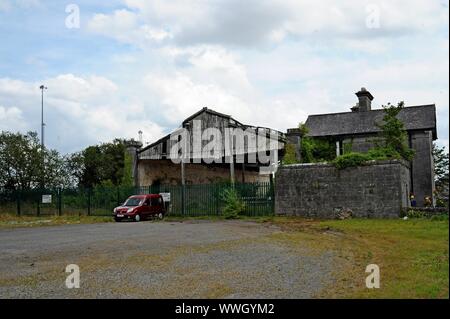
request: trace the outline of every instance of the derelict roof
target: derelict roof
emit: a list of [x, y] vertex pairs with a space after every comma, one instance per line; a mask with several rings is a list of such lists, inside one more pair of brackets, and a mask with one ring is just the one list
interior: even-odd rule
[[[240, 127], [244, 128], [253, 127], [257, 129], [259, 128], [268, 129], [267, 127], [256, 127], [249, 125], [242, 124], [242, 123], [234, 119], [234, 118], [229, 115], [215, 111], [206, 107], [204, 107], [197, 112], [185, 119], [182, 123], [182, 127], [185, 127], [186, 123], [187, 123], [194, 119], [204, 112], [213, 115], [228, 119], [234, 121], [234, 123]], [[165, 141], [170, 139], [170, 134], [167, 135], [152, 143], [137, 151], [140, 153], [145, 151]], [[282, 132], [278, 131], [277, 132], [282, 136]]]
[[202, 109], [185, 119], [182, 123], [183, 125], [188, 122], [195, 118], [199, 115], [204, 112], [221, 117], [229, 119], [231, 119], [233, 118], [229, 115], [215, 111], [206, 107], [203, 107]]
[[[308, 136], [319, 137], [342, 135], [349, 135], [375, 133], [380, 131], [376, 124], [382, 122], [384, 114], [383, 108], [364, 112], [350, 112], [310, 115], [305, 123], [306, 127], [309, 129]], [[416, 130], [431, 130], [433, 134], [433, 139], [437, 139], [436, 122], [436, 109], [434, 104], [429, 105], [413, 106], [403, 108], [397, 117], [404, 123], [405, 129], [409, 131]]]

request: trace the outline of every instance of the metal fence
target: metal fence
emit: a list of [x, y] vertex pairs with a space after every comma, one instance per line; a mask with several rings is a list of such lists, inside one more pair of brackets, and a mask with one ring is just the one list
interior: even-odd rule
[[110, 216], [114, 208], [121, 205], [130, 195], [153, 193], [170, 193], [170, 200], [167, 214], [175, 216], [208, 216], [221, 215], [226, 204], [223, 195], [226, 189], [234, 188], [238, 196], [245, 205], [244, 215], [255, 216], [272, 215], [274, 210], [273, 183], [261, 183], [212, 184], [192, 185], [164, 185], [141, 187], [97, 187], [93, 188], [13, 190], [0, 189], [0, 214], [5, 213], [21, 215], [32, 215], [36, 216], [53, 215], [79, 215]]

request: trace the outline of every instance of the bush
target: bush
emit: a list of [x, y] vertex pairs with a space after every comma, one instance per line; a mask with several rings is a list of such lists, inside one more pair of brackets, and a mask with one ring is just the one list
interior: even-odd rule
[[359, 166], [368, 161], [371, 159], [366, 153], [360, 153], [353, 152], [342, 155], [336, 158], [333, 162], [336, 168], [341, 169]]
[[342, 169], [350, 167], [354, 167], [363, 165], [366, 162], [374, 160], [379, 160], [400, 159], [403, 157], [393, 149], [387, 148], [377, 148], [369, 150], [367, 153], [362, 153], [352, 152], [339, 156], [332, 162], [338, 169]]
[[402, 159], [402, 156], [397, 152], [391, 148], [376, 148], [368, 151], [367, 153], [371, 160], [378, 160], [397, 159]]
[[321, 162], [333, 160], [336, 156], [336, 145], [334, 140], [323, 138], [318, 138], [304, 137], [302, 140], [301, 145], [302, 161], [305, 163]]
[[425, 218], [427, 217], [426, 213], [425, 213], [422, 211], [411, 209], [409, 211], [408, 209], [407, 216], [409, 218]]
[[286, 144], [285, 147], [285, 154], [282, 160], [282, 163], [286, 165], [299, 163], [298, 162], [296, 156], [296, 154], [295, 145], [291, 144]]
[[223, 191], [221, 195], [221, 199], [225, 202], [225, 206], [223, 210], [223, 216], [227, 219], [235, 219], [245, 212], [245, 203], [243, 202], [234, 188], [228, 188]]

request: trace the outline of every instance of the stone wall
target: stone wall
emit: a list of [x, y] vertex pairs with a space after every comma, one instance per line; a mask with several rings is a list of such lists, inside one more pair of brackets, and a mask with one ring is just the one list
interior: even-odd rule
[[432, 153], [432, 135], [431, 131], [419, 131], [411, 133], [410, 143], [415, 152], [411, 167], [412, 175], [411, 173], [412, 183], [412, 191], [416, 198], [417, 206], [424, 206], [425, 198], [428, 196], [433, 198], [433, 192], [435, 188], [434, 181], [434, 163]]
[[339, 170], [330, 164], [297, 164], [280, 167], [275, 180], [275, 213], [279, 215], [290, 215], [319, 218], [335, 218], [337, 213], [343, 208], [352, 210], [354, 217], [383, 218], [399, 218], [402, 209], [409, 207], [410, 178], [409, 165], [403, 161], [394, 160], [373, 162], [367, 165]]
[[[434, 203], [435, 202], [434, 193], [435, 186], [434, 181], [434, 162], [432, 152], [432, 147], [433, 137], [431, 131], [410, 131], [408, 133], [409, 147], [413, 149], [415, 154], [410, 166], [411, 174], [411, 192], [414, 193], [418, 207], [424, 206], [426, 197], [430, 197]], [[343, 140], [343, 146], [344, 150], [347, 148], [354, 152], [366, 152], [375, 146], [375, 140], [378, 138], [377, 135], [367, 135], [363, 136], [348, 137]]]
[[375, 140], [380, 137], [374, 134], [370, 135], [358, 136], [343, 139], [343, 149], [344, 153], [349, 150], [353, 152], [366, 152], [375, 147]]
[[[139, 185], [144, 186], [151, 185], [155, 183], [176, 185], [181, 183], [181, 165], [173, 163], [171, 160], [139, 160], [138, 167], [138, 173]], [[186, 184], [204, 184], [222, 181], [230, 179], [230, 170], [228, 165], [220, 166], [197, 164], [186, 164], [185, 169]], [[246, 169], [243, 174], [242, 164], [235, 163], [235, 178], [236, 182], [269, 182], [269, 175], [260, 175], [258, 171]]]

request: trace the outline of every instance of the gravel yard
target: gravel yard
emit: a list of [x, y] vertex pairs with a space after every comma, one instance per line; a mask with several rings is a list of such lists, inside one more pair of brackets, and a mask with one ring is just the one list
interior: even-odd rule
[[[223, 221], [152, 222], [130, 223], [110, 223], [29, 228], [7, 229], [0, 230], [0, 298], [307, 298], [316, 296], [328, 285], [333, 284], [333, 275], [336, 259], [332, 252], [314, 249], [301, 242], [280, 240], [278, 235], [284, 231], [270, 224], [242, 221]], [[69, 264], [78, 264], [81, 274], [81, 288], [68, 290], [65, 285], [65, 267]]]

